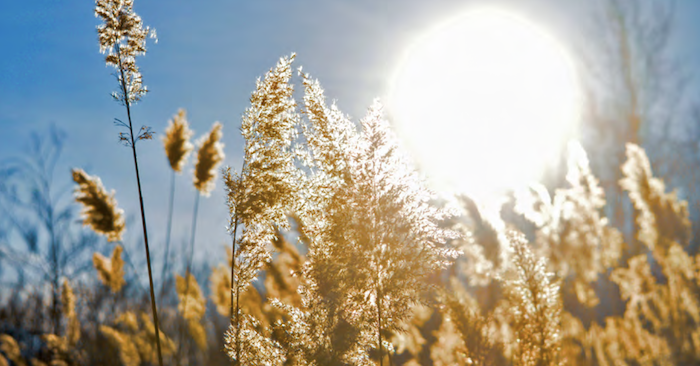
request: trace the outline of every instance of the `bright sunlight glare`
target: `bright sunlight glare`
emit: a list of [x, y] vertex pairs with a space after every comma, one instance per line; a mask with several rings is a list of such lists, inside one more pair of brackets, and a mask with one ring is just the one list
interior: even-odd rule
[[396, 71], [390, 89], [389, 106], [399, 135], [435, 189], [442, 192], [464, 193], [480, 199], [495, 198], [511, 189], [516, 189], [539, 179], [543, 171], [558, 155], [576, 124], [578, 117], [578, 86], [572, 60], [552, 36], [528, 21], [499, 9], [480, 9], [471, 11], [430, 31], [411, 46]]

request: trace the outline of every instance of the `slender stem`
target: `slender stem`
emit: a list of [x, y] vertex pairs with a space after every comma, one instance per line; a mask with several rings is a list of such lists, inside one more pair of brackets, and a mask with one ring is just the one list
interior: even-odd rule
[[137, 155], [130, 111], [130, 107], [129, 98], [124, 73], [124, 69], [122, 65], [119, 45], [116, 46], [119, 62], [119, 66], [121, 77], [121, 84], [124, 95], [124, 100], [127, 111], [127, 115], [129, 124], [129, 130], [133, 155], [139, 198], [145, 247], [149, 278], [152, 312], [154, 323], [159, 366], [163, 366], [163, 362], [160, 341], [159, 320], [158, 322], [157, 306], [155, 301], [155, 297], [153, 279], [148, 241], [146, 220], [138, 165]]
[[[195, 199], [191, 231], [191, 235], [189, 255], [187, 260], [185, 276], [185, 289], [183, 297], [186, 298], [190, 296], [189, 292], [190, 284], [189, 276], [192, 272], [192, 265], [196, 232], [196, 228], [200, 195], [199, 191], [195, 189]], [[181, 316], [184, 318], [187, 313], [187, 309], [189, 302], [185, 300]], [[184, 327], [181, 326], [178, 333], [179, 341], [180, 345], [184, 334]], [[179, 347], [178, 352], [178, 365], [180, 358], [180, 352], [183, 347]]]
[[[189, 255], [187, 265], [187, 273], [191, 273], [192, 261], [193, 261], [194, 249], [196, 230], [198, 211], [200, 196], [201, 196], [199, 191], [195, 189], [195, 200], [193, 212], [190, 247]], [[189, 284], [189, 281], [186, 283]]]
[[[237, 230], [239, 222], [237, 216], [235, 214], [234, 220], [232, 246], [231, 269], [231, 279], [230, 286], [231, 290], [230, 295], [230, 324], [234, 325], [234, 314], [236, 315], [235, 320], [236, 331], [235, 340], [235, 349], [236, 359], [234, 359], [234, 365], [238, 365], [240, 357], [239, 352], [240, 352], [239, 345], [239, 326], [238, 322], [239, 320], [238, 315], [239, 311], [238, 306], [238, 288], [236, 288], [235, 299], [234, 298], [234, 282], [235, 268], [236, 248]], [[234, 300], [235, 302], [235, 313], [234, 310]]]
[[[127, 248], [124, 242], [120, 241], [119, 243], [121, 244], [123, 248], [123, 252], [125, 259], [126, 262], [131, 268], [134, 273], [136, 279], [140, 278], [138, 271], [135, 266]], [[140, 281], [136, 281], [141, 289], [144, 291], [146, 290], [142, 283]]]
[[382, 329], [381, 306], [381, 292], [377, 290], [377, 311], [378, 329], [379, 351], [379, 362], [380, 366], [384, 365], [383, 364], [383, 350]]
[[60, 314], [58, 309], [59, 299], [58, 290], [60, 286], [59, 282], [60, 274], [59, 258], [61, 256], [59, 252], [61, 248], [56, 239], [53, 215], [54, 207], [52, 203], [49, 178], [44, 165], [43, 163], [42, 165], [44, 173], [41, 178], [43, 184], [46, 202], [46, 225], [50, 240], [51, 255], [53, 279], [52, 286], [53, 287], [52, 296], [53, 305], [52, 312], [52, 321], [54, 334], [58, 334], [60, 323]]
[[[240, 222], [238, 212], [239, 203], [237, 198], [233, 198], [236, 199], [234, 212], [233, 223], [232, 255], [231, 260], [231, 304], [230, 302], [231, 309], [230, 320], [232, 326], [234, 323], [234, 313], [235, 315], [235, 353], [236, 357], [234, 360], [234, 365], [240, 365], [240, 311], [239, 307], [240, 289], [240, 285], [234, 280], [235, 276], [236, 242], [237, 244], [237, 230]], [[241, 175], [245, 174], [247, 162], [247, 159], [244, 159], [241, 170]], [[233, 293], [234, 282], [236, 286], [235, 297], [235, 313], [234, 310], [234, 291]]]
[[235, 346], [236, 350], [236, 359], [234, 365], [240, 365], [240, 328], [241, 330], [240, 321], [240, 310], [239, 306], [240, 290], [240, 286], [241, 285], [237, 284], [236, 289], [236, 295], [235, 299], [236, 303], [235, 324], [236, 322], [236, 342]]
[[[234, 220], [234, 225], [232, 245], [231, 270], [231, 284], [230, 288], [233, 289], [234, 285], [235, 264], [236, 246], [236, 239], [238, 223], [238, 217], [236, 216]], [[233, 319], [234, 313], [234, 294], [232, 290], [230, 293], [231, 298], [230, 307], [230, 321], [234, 320]]]
[[163, 297], [165, 292], [166, 276], [169, 268], [169, 253], [171, 233], [174, 200], [175, 184], [175, 172], [173, 169], [171, 176], [170, 194], [168, 214], [167, 228], [166, 235], [165, 252], [164, 261], [161, 278], [162, 284], [159, 298], [163, 301]]
[[[189, 292], [190, 282], [189, 277], [192, 272], [192, 265], [196, 232], [196, 228], [200, 195], [199, 191], [195, 189], [195, 200], [193, 212], [193, 219], [192, 221], [190, 246], [189, 255], [187, 260], [185, 278], [185, 289], [183, 297], [186, 298], [190, 296]], [[181, 344], [184, 336], [184, 327], [180, 325], [178, 335], [178, 343]], [[185, 300], [185, 301], [181, 315], [185, 317], [187, 313], [187, 309], [189, 301]], [[178, 347], [178, 366], [180, 363], [180, 352], [183, 347]]]
[[[383, 350], [382, 327], [382, 319], [381, 315], [382, 307], [382, 285], [380, 269], [379, 265], [383, 262], [383, 257], [380, 253], [380, 258], [377, 258], [376, 277], [377, 285], [376, 292], [377, 304], [378, 338], [379, 362], [380, 366], [383, 366]], [[373, 201], [371, 213], [372, 218], [371, 239], [372, 245], [380, 246], [380, 243], [377, 242], [375, 236], [378, 230], [377, 215], [378, 205], [378, 190], [376, 186], [377, 181], [376, 178], [378, 175], [376, 164], [377, 159], [376, 155], [376, 151], [372, 151], [373, 156], [371, 160], [373, 173], [372, 186], [372, 201]]]

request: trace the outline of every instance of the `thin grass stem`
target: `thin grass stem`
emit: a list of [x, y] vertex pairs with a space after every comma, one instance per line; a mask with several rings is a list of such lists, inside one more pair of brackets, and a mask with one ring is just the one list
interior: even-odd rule
[[[194, 204], [190, 243], [189, 254], [187, 261], [185, 276], [185, 289], [184, 296], [188, 298], [190, 283], [189, 276], [192, 272], [192, 264], [193, 260], [195, 239], [199, 202], [201, 194], [198, 190], [195, 190], [195, 202]], [[178, 335], [179, 339], [178, 343], [181, 343], [184, 336], [184, 327], [180, 325]], [[189, 301], [185, 300], [182, 313], [183, 319], [187, 313], [187, 309]], [[180, 358], [180, 352], [183, 347], [178, 347], [178, 365]]]
[[[234, 285], [235, 264], [236, 246], [236, 240], [238, 224], [238, 218], [236, 214], [234, 221], [234, 225], [232, 245], [231, 272], [231, 289], [233, 289]], [[234, 320], [233, 319], [234, 313], [234, 294], [231, 290], [231, 298], [230, 307], [231, 305], [230, 314], [230, 321]]]
[[169, 253], [171, 234], [173, 211], [174, 202], [175, 184], [175, 172], [174, 169], [171, 173], [170, 195], [169, 202], [168, 217], [166, 233], [165, 252], [161, 278], [162, 284], [159, 297], [162, 304], [164, 293], [165, 295], [166, 276], [169, 269]]
[[[192, 261], [193, 261], [194, 249], [196, 230], [198, 211], [200, 196], [201, 196], [199, 191], [195, 189], [195, 200], [193, 212], [190, 246], [188, 261], [187, 266], [187, 273], [191, 273]], [[189, 288], [189, 282], [187, 282], [188, 286]]]
[[138, 164], [137, 154], [130, 111], [129, 97], [125, 79], [124, 70], [121, 60], [120, 47], [117, 45], [116, 49], [119, 62], [119, 66], [121, 77], [121, 85], [124, 95], [124, 102], [126, 107], [129, 126], [129, 134], [133, 155], [138, 191], [143, 231], [149, 278], [151, 302], [155, 331], [158, 357], [160, 366], [163, 366], [162, 354], [160, 340], [160, 335], [156, 301], [155, 300], [154, 286], [152, 272], [145, 214]]

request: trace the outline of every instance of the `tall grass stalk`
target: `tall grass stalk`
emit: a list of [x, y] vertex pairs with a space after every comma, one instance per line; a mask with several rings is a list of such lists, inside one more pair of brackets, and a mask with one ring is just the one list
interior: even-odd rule
[[230, 325], [235, 325], [235, 342], [234, 349], [237, 357], [233, 359], [235, 365], [240, 365], [240, 308], [239, 304], [240, 296], [240, 285], [236, 285], [234, 292], [236, 264], [236, 251], [238, 228], [242, 221], [240, 212], [244, 197], [244, 189], [242, 185], [243, 179], [243, 175], [246, 171], [247, 161], [245, 158], [243, 161], [240, 175], [236, 174], [234, 179], [229, 168], [227, 168], [222, 171], [226, 183], [227, 197], [231, 218], [229, 229], [232, 236], [230, 291], [230, 318], [229, 316]]
[[[240, 286], [236, 286], [235, 297], [235, 323], [236, 331], [235, 338], [236, 340], [235, 349], [237, 357], [234, 361], [234, 365], [240, 365], [240, 310], [239, 306], [240, 292]], [[235, 255], [236, 237], [238, 221], [236, 216], [234, 231], [233, 241], [231, 281], [232, 290], [233, 288], [234, 281], [235, 261]], [[233, 308], [233, 291], [231, 292], [232, 298], [232, 310]]]
[[175, 177], [176, 173], [181, 173], [189, 155], [194, 147], [189, 140], [193, 133], [188, 127], [188, 123], [186, 117], [186, 111], [180, 108], [175, 116], [171, 119], [162, 139], [167, 157], [172, 170], [171, 177], [170, 191], [166, 237], [166, 241], [165, 256], [162, 271], [161, 301], [165, 292], [166, 282], [166, 277], [169, 270], [169, 254], [172, 226], [175, 186]]
[[136, 56], [146, 54], [145, 42], [147, 35], [156, 39], [155, 30], [143, 26], [142, 20], [133, 10], [133, 1], [96, 0], [95, 7], [95, 16], [103, 19], [104, 23], [97, 27], [99, 44], [101, 53], [107, 53], [105, 63], [118, 69], [117, 77], [119, 85], [119, 91], [112, 94], [116, 101], [123, 102], [127, 112], [128, 124], [116, 119], [116, 124], [128, 129], [128, 135], [120, 132], [120, 140], [131, 147], [133, 156], [137, 184], [149, 279], [152, 312], [155, 334], [159, 365], [163, 366], [160, 336], [160, 329], [156, 305], [145, 214], [136, 147], [136, 142], [143, 139], [152, 139], [152, 133], [148, 127], [142, 126], [137, 136], [134, 135], [131, 113], [131, 103], [139, 101], [148, 91], [142, 83], [142, 77], [135, 60]]
[[169, 268], [169, 252], [171, 235], [172, 223], [174, 201], [175, 185], [175, 173], [174, 169], [171, 173], [170, 193], [168, 211], [168, 217], [166, 233], [165, 251], [164, 258], [164, 263], [162, 268], [161, 279], [162, 283], [160, 292], [159, 297], [162, 300], [165, 293], [166, 276]]
[[[200, 196], [203, 195], [209, 196], [215, 185], [214, 181], [218, 167], [225, 157], [223, 150], [224, 144], [220, 142], [222, 135], [222, 126], [220, 122], [215, 122], [210, 132], [201, 138], [198, 142], [199, 147], [195, 167], [193, 182], [196, 189], [191, 231], [191, 237], [189, 251], [187, 259], [185, 279], [191, 274], [195, 240], [197, 220]], [[188, 297], [190, 288], [190, 281], [186, 279], [184, 293]], [[184, 318], [187, 314], [187, 310], [188, 302], [186, 302], [182, 312]], [[184, 331], [181, 326], [178, 336], [182, 339]]]
[[[241, 223], [239, 210], [241, 202], [242, 196], [238, 190], [235, 192], [231, 192], [229, 186], [229, 207], [233, 209], [230, 229], [232, 234], [231, 269], [231, 288], [230, 317], [230, 321], [233, 322], [234, 314], [236, 315], [236, 325], [238, 326], [239, 317], [238, 316], [239, 306], [238, 302], [239, 296], [239, 291], [233, 292], [234, 284], [236, 249], [238, 227]], [[247, 161], [244, 159], [241, 170], [242, 175], [246, 170]], [[223, 176], [231, 178], [230, 171], [225, 171]], [[235, 203], [231, 206], [231, 193], [234, 193], [234, 199]], [[243, 178], [239, 175], [237, 178], [237, 182], [239, 186]], [[239, 191], [243, 187], [238, 187]], [[235, 308], [234, 305], [234, 299], [235, 301]]]
[[155, 300], [154, 288], [147, 231], [147, 227], [143, 199], [138, 163], [137, 154], [130, 111], [130, 105], [124, 70], [121, 59], [120, 48], [117, 44], [116, 49], [119, 62], [120, 75], [121, 75], [120, 84], [125, 97], [124, 101], [127, 112], [130, 144], [132, 150], [138, 190], [142, 225], [148, 270], [149, 279], [152, 314], [154, 322], [158, 357], [160, 366], [163, 366], [160, 338], [159, 324], [157, 310], [157, 306]]
[[[232, 255], [231, 259], [232, 263], [231, 270], [231, 288], [232, 290], [234, 285], [235, 263], [237, 231], [239, 221], [237, 215], [234, 219], [233, 233], [232, 246]], [[233, 319], [234, 313], [234, 293], [235, 292], [231, 291], [231, 310], [230, 319]], [[238, 292], [236, 292], [236, 305], [235, 307], [237, 315], [238, 311]]]
[[191, 231], [191, 235], [189, 251], [188, 260], [186, 269], [186, 273], [191, 273], [192, 268], [192, 264], [194, 252], [194, 248], [196, 233], [197, 220], [198, 212], [200, 197], [201, 196], [199, 191], [195, 191], [195, 200], [194, 204], [192, 222]]
[[[191, 232], [191, 238], [189, 248], [189, 252], [186, 265], [185, 278], [187, 279], [192, 272], [192, 264], [194, 252], [194, 246], [196, 234], [196, 230], [198, 211], [200, 197], [201, 195], [199, 190], [195, 190], [195, 198], [192, 221]], [[184, 326], [180, 325], [178, 332], [178, 344], [181, 344], [184, 336]], [[185, 290], [184, 294], [189, 295], [190, 280], [186, 280]], [[178, 347], [177, 357], [176, 357], [178, 365], [180, 364], [180, 353], [183, 347]], [[190, 301], [186, 301], [182, 313], [184, 317], [187, 313], [187, 308]]]

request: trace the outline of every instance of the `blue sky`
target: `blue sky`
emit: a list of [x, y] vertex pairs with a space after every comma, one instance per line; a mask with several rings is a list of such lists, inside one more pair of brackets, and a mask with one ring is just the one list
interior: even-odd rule
[[[473, 6], [494, 2], [455, 0], [359, 0], [355, 1], [291, 0], [161, 1], [135, 0], [135, 10], [148, 26], [158, 29], [159, 44], [150, 43], [148, 54], [138, 59], [145, 83], [151, 91], [133, 110], [134, 124], [151, 126], [157, 133], [156, 140], [138, 144], [152, 252], [159, 253], [164, 235], [170, 173], [159, 137], [177, 108], [186, 108], [191, 125], [197, 137], [209, 130], [214, 121], [224, 123], [225, 165], [240, 166], [242, 143], [238, 130], [240, 119], [257, 78], [274, 65], [279, 57], [296, 51], [297, 63], [321, 81], [330, 99], [337, 99], [341, 109], [358, 120], [374, 98], [385, 96], [390, 76], [402, 53], [413, 39], [439, 22]], [[95, 28], [100, 22], [93, 14], [94, 3], [87, 1], [8, 1], [0, 14], [0, 126], [0, 159], [22, 154], [31, 132], [46, 132], [51, 123], [67, 132], [66, 146], [57, 179], [62, 184], [70, 181], [69, 167], [81, 167], [101, 177], [107, 189], [116, 189], [119, 203], [129, 214], [138, 215], [138, 204], [130, 150], [117, 143], [118, 129], [112, 123], [113, 118], [125, 118], [124, 108], [110, 99], [116, 83], [99, 52]], [[581, 20], [587, 0], [527, 0], [523, 1], [497, 1], [549, 29], [566, 44], [569, 39], [586, 36]], [[229, 241], [224, 228], [227, 218], [221, 181], [217, 179], [217, 187], [211, 197], [201, 199], [198, 229], [198, 259], [209, 259], [224, 252], [221, 245]], [[682, 62], [694, 73], [700, 64], [700, 45], [695, 36], [700, 34], [700, 1], [685, 0], [678, 3], [678, 18], [673, 43]], [[194, 192], [189, 165], [177, 180], [176, 214], [173, 234], [176, 241], [189, 237]], [[133, 235], [140, 231], [139, 225], [127, 228]], [[141, 250], [131, 255], [143, 255]]]

